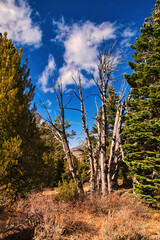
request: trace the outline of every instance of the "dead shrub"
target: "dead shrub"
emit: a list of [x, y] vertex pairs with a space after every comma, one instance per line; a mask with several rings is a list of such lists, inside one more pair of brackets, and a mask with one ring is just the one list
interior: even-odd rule
[[78, 217], [73, 214], [71, 215], [72, 214], [63, 215], [65, 214], [61, 214], [56, 216], [52, 222], [52, 219], [50, 219], [50, 221], [44, 223], [44, 222], [38, 225], [35, 230], [34, 237], [35, 240], [50, 239], [66, 239], [67, 236], [69, 236], [83, 232], [83, 234], [87, 233], [94, 230], [90, 227], [92, 226], [86, 222], [85, 222]]
[[[23, 218], [28, 221], [33, 228], [34, 226], [34, 234], [32, 239], [36, 240], [49, 239], [56, 239], [58, 240], [63, 239], [68, 239], [68, 236], [72, 235], [87, 234], [93, 231], [96, 235], [94, 228], [91, 223], [88, 223], [84, 212], [85, 210], [80, 207], [82, 202], [76, 205], [76, 202], [66, 202], [57, 200], [56, 195], [47, 195], [40, 193], [33, 193], [27, 197], [29, 199], [21, 199], [13, 206], [14, 210], [14, 214], [17, 220], [16, 221], [14, 217], [10, 218], [10, 225], [14, 223], [15, 230], [17, 225]], [[22, 227], [25, 228], [26, 224]]]
[[128, 193], [122, 193], [117, 191], [106, 198], [106, 205], [109, 210], [109, 213], [105, 219], [105, 220], [102, 227], [103, 238], [109, 240], [142, 240], [147, 240], [151, 239], [148, 233], [145, 228], [146, 224], [147, 221], [151, 218], [151, 214], [149, 210], [142, 200], [141, 200], [137, 197]]
[[111, 240], [141, 240], [141, 239], [145, 240], [149, 239], [146, 232], [145, 234], [142, 229], [145, 224], [144, 220], [141, 219], [143, 218], [138, 218], [132, 209], [124, 208], [118, 211], [112, 211], [112, 213], [109, 213], [103, 225], [103, 233], [104, 239]]
[[55, 194], [33, 193], [29, 195], [27, 199], [21, 199], [15, 203], [11, 211], [4, 215], [4, 213], [0, 213], [0, 225], [2, 222], [3, 232], [0, 236], [3, 240], [9, 238], [14, 240], [13, 236], [18, 236], [15, 234], [21, 234], [22, 239], [26, 239], [24, 235], [26, 231], [31, 230], [32, 239], [37, 240], [47, 239], [48, 240], [52, 239], [57, 240], [79, 240], [81, 239], [86, 240], [90, 239], [97, 240], [137, 240], [160, 239], [160, 231], [158, 227], [159, 223], [159, 211], [153, 213], [140, 199], [124, 191], [117, 191], [103, 199], [99, 194], [93, 198], [87, 196], [82, 199], [66, 202], [57, 200]]

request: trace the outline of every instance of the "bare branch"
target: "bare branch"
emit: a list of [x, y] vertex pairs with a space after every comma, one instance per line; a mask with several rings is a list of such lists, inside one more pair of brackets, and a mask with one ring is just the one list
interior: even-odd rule
[[66, 108], [70, 103], [73, 97], [72, 95], [68, 102], [64, 107], [65, 110]]
[[47, 108], [45, 104], [45, 103], [40, 100], [41, 104], [41, 105], [45, 110], [48, 116], [48, 119], [44, 119], [43, 117], [43, 119], [48, 121], [46, 122], [49, 122], [54, 129], [61, 134], [62, 134], [62, 131], [58, 129], [55, 125], [54, 123], [53, 125], [53, 122], [51, 118]]
[[97, 96], [101, 101], [102, 99], [99, 94], [93, 93], [95, 94], [91, 93], [90, 92], [89, 90], [89, 95], [92, 96]]
[[90, 75], [95, 83], [101, 95], [101, 88], [100, 88], [98, 80], [94, 77], [92, 73], [90, 73]]
[[67, 108], [65, 109], [78, 111], [82, 113], [83, 112], [79, 109], [75, 108]]
[[80, 98], [74, 89], [73, 91], [75, 95], [79, 100], [80, 102]]

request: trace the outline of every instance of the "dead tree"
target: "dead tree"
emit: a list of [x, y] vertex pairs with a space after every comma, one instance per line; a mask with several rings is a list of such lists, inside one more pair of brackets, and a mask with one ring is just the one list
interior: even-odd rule
[[112, 189], [113, 178], [115, 180], [117, 176], [119, 167], [118, 164], [119, 159], [120, 161], [121, 151], [120, 153], [121, 142], [121, 138], [120, 134], [121, 130], [121, 122], [122, 124], [121, 117], [122, 113], [123, 115], [124, 104], [118, 103], [117, 112], [116, 114], [114, 127], [113, 134], [110, 151], [108, 165], [107, 179], [108, 185], [108, 193], [111, 193]]
[[75, 83], [78, 89], [79, 93], [79, 95], [74, 91], [75, 96], [79, 99], [81, 107], [81, 111], [80, 109], [81, 114], [83, 130], [84, 132], [87, 144], [88, 153], [89, 157], [90, 167], [90, 189], [91, 195], [93, 195], [95, 191], [95, 168], [94, 170], [95, 160], [94, 158], [92, 144], [90, 139], [88, 126], [87, 123], [87, 118], [86, 114], [87, 114], [84, 107], [84, 99], [82, 94], [82, 90], [81, 81], [80, 75], [79, 74], [78, 83], [74, 80]]
[[112, 74], [119, 70], [118, 65], [122, 62], [123, 58], [119, 59], [119, 54], [120, 56], [121, 50], [115, 53], [114, 50], [115, 44], [109, 48], [108, 52], [107, 53], [105, 47], [103, 47], [103, 51], [99, 53], [98, 60], [99, 58], [99, 63], [98, 68], [99, 72], [99, 76], [100, 77], [96, 78], [91, 74], [91, 75], [98, 89], [99, 93], [99, 97], [101, 100], [101, 122], [99, 131], [101, 131], [97, 134], [100, 136], [100, 154], [99, 158], [101, 175], [102, 195], [103, 193], [104, 197], [107, 193], [107, 170], [108, 172], [107, 165], [107, 159], [106, 152], [107, 146], [106, 141], [107, 131], [107, 127], [106, 120], [107, 122], [106, 111], [106, 95], [109, 84], [109, 82], [112, 82], [115, 78]]
[[54, 137], [62, 144], [64, 152], [66, 156], [67, 161], [69, 166], [69, 169], [76, 185], [79, 194], [82, 195], [84, 192], [82, 183], [76, 171], [71, 153], [67, 136], [65, 125], [65, 110], [66, 106], [64, 106], [63, 99], [63, 92], [62, 83], [60, 79], [57, 82], [58, 91], [55, 86], [54, 89], [54, 90], [57, 100], [60, 117], [60, 123], [59, 127], [55, 124], [54, 124], [46, 107], [44, 103], [42, 103], [42, 105], [46, 111], [48, 117], [47, 121], [50, 123], [54, 130], [55, 130], [56, 134], [54, 134]]
[[96, 137], [97, 141], [95, 148], [93, 150], [94, 162], [95, 176], [95, 180], [96, 190], [99, 191], [100, 191], [101, 185], [101, 179], [100, 162], [100, 158], [99, 160], [101, 145], [101, 112], [99, 108], [96, 103], [97, 108], [96, 121], [95, 125], [97, 129], [97, 133], [92, 134], [92, 136]]
[[124, 113], [126, 105], [126, 100], [127, 102], [130, 98], [131, 94], [129, 94], [125, 101], [121, 102], [122, 100], [122, 95], [120, 98], [117, 105], [117, 110], [115, 120], [113, 133], [112, 138], [108, 163], [107, 184], [108, 182], [108, 193], [111, 193], [113, 189], [113, 183], [116, 183], [117, 181], [118, 174], [119, 170], [119, 165], [120, 161], [124, 158], [124, 155], [122, 147], [121, 131], [122, 129], [122, 116]]

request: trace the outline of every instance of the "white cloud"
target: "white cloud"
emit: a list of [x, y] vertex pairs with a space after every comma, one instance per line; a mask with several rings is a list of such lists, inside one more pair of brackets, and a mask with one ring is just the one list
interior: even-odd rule
[[132, 28], [126, 27], [128, 28], [125, 28], [121, 35], [123, 39], [121, 42], [121, 46], [125, 47], [129, 47], [131, 43], [131, 38], [136, 35], [136, 31], [131, 29]]
[[[64, 65], [60, 68], [59, 72], [62, 79], [64, 85], [71, 84], [73, 83], [72, 77], [76, 78], [78, 69], [82, 74], [82, 70], [88, 73], [91, 71], [96, 73], [97, 69], [97, 64], [98, 46], [102, 43], [103, 39], [106, 40], [115, 39], [116, 37], [115, 32], [117, 27], [112, 23], [108, 22], [104, 22], [100, 24], [96, 24], [90, 21], [83, 22], [77, 23], [70, 25], [65, 24], [63, 17], [60, 22], [53, 21], [53, 25], [57, 28], [57, 35], [56, 40], [61, 41], [64, 45], [65, 49], [64, 58]], [[82, 76], [82, 82], [84, 87], [88, 87], [93, 84], [93, 81], [86, 79], [85, 76]]]
[[122, 36], [126, 38], [127, 36], [127, 38], [130, 37], [130, 38], [134, 36], [136, 33], [135, 31], [128, 27], [129, 28], [124, 29], [123, 34], [122, 32]]
[[49, 108], [52, 104], [53, 103], [49, 100], [47, 100], [46, 103]]
[[42, 91], [45, 93], [49, 91], [51, 92], [54, 90], [50, 87], [48, 87], [48, 84], [49, 78], [53, 76], [53, 73], [56, 68], [56, 66], [54, 58], [50, 53], [48, 60], [48, 62], [47, 66], [45, 66], [44, 70], [38, 80], [38, 84], [41, 85]]
[[123, 39], [121, 42], [121, 46], [124, 47], [129, 47], [131, 43], [131, 39], [129, 38], [125, 38], [127, 39]]
[[39, 47], [41, 42], [42, 36], [42, 32], [39, 26], [33, 24], [31, 17], [31, 13], [32, 11], [28, 4], [23, 0], [16, 0], [18, 1], [12, 0], [0, 0], [0, 31], [1, 33], [8, 32], [8, 37], [13, 39], [16, 42], [21, 44], [34, 45], [35, 47]]

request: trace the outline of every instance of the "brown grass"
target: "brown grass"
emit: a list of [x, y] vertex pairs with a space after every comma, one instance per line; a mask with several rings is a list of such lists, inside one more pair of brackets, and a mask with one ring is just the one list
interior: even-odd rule
[[152, 239], [156, 240], [160, 239], [160, 213], [149, 209], [141, 200], [127, 192], [118, 191], [105, 198], [100, 198], [100, 196], [96, 196], [91, 199], [87, 197], [83, 200], [72, 203], [73, 202], [66, 203], [62, 201], [57, 201], [55, 193], [33, 193], [25, 200], [22, 199], [16, 202], [10, 211], [4, 211], [0, 213], [0, 225], [2, 226], [1, 231], [0, 239], [26, 239], [43, 240], [41, 239], [68, 240], [81, 239], [86, 240], [90, 239], [95, 240], [139, 240], [141, 239], [148, 240]]

